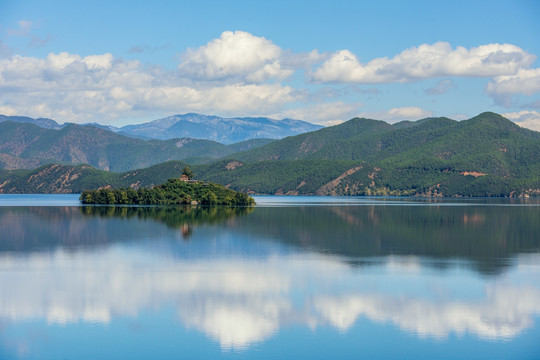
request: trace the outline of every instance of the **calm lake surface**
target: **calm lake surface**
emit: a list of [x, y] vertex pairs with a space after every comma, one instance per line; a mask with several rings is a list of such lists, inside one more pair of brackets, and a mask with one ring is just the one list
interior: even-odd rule
[[256, 208], [136, 207], [82, 207], [74, 195], [0, 195], [0, 359], [483, 359], [540, 359], [540, 199], [506, 200], [497, 199], [447, 200], [397, 198], [256, 197]]

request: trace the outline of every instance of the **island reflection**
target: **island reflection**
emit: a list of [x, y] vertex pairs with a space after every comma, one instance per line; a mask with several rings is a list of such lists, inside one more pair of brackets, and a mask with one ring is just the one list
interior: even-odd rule
[[0, 251], [42, 251], [60, 246], [72, 248], [78, 247], [105, 246], [119, 242], [130, 242], [148, 238], [159, 239], [175, 238], [190, 239], [196, 227], [207, 226], [223, 227], [239, 236], [248, 236], [256, 240], [266, 239], [306, 251], [339, 255], [351, 265], [369, 265], [381, 257], [396, 255], [410, 255], [422, 257], [425, 263], [443, 269], [454, 260], [465, 260], [466, 264], [483, 275], [498, 275], [512, 265], [513, 256], [523, 253], [537, 252], [540, 247], [540, 206], [342, 206], [330, 205], [325, 206], [273, 207], [197, 207], [185, 206], [125, 207], [103, 206], [59, 207], [0, 207], [0, 227], [11, 230], [5, 233], [0, 244]]
[[247, 207], [196, 207], [186, 206], [132, 207], [96, 206], [64, 207], [60, 206], [50, 207], [39, 206], [31, 207], [0, 207], [0, 228], [5, 229], [0, 242], [0, 251], [18, 251], [22, 252], [37, 251], [49, 251], [59, 247], [69, 248], [105, 246], [120, 242], [128, 242], [151, 238], [168, 238], [172, 235], [187, 239], [191, 236], [194, 228], [206, 225], [214, 225], [233, 220], [236, 216], [243, 216], [249, 213], [254, 209]]
[[180, 229], [185, 239], [188, 239], [192, 234], [193, 228], [198, 226], [222, 223], [237, 216], [242, 216], [251, 213], [254, 207], [205, 206], [153, 206], [149, 207], [135, 206], [81, 206], [80, 209], [82, 214], [89, 216], [96, 216], [104, 218], [112, 218], [112, 217], [129, 219], [134, 218], [141, 220], [152, 220], [164, 224], [168, 227], [175, 229]]

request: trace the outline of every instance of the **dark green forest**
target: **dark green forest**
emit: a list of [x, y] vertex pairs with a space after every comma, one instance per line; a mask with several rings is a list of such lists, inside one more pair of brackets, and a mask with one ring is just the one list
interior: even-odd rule
[[189, 204], [251, 206], [255, 204], [254, 199], [245, 194], [228, 189], [219, 184], [207, 183], [200, 181], [187, 182], [177, 178], [173, 179], [169, 179], [166, 183], [150, 188], [141, 187], [137, 190], [129, 188], [87, 190], [81, 193], [80, 199], [81, 203], [86, 204], [134, 205], [184, 205]]

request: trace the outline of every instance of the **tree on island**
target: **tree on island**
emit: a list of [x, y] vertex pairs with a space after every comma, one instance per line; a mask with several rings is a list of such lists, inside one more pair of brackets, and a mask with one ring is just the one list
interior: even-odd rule
[[187, 177], [188, 180], [192, 180], [193, 178], [193, 173], [189, 166], [185, 166], [182, 172], [182, 175]]
[[[136, 190], [130, 188], [113, 189], [109, 188], [94, 190], [88, 190], [83, 192], [80, 197], [80, 201], [84, 204], [130, 205], [164, 205], [187, 204], [247, 206], [255, 205], [254, 199], [245, 193], [237, 192], [215, 183], [205, 183], [201, 181], [186, 181], [182, 179], [175, 178], [169, 180], [163, 184], [148, 188], [143, 187]], [[187, 177], [186, 173], [182, 177]]]

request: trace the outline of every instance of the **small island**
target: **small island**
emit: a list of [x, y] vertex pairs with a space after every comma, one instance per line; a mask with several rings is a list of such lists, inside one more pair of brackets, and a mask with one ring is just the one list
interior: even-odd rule
[[166, 183], [149, 188], [140, 188], [136, 190], [130, 188], [126, 189], [122, 188], [118, 189], [104, 188], [96, 190], [87, 190], [81, 193], [80, 199], [82, 204], [125, 205], [220, 205], [243, 206], [251, 206], [255, 205], [254, 199], [247, 194], [235, 191], [218, 184], [200, 181], [191, 179], [193, 175], [190, 169], [186, 167], [181, 178], [177, 178], [169, 179]]

